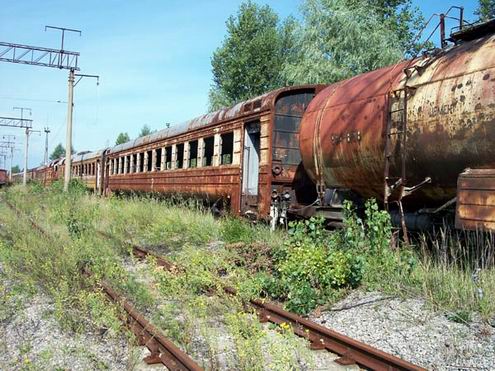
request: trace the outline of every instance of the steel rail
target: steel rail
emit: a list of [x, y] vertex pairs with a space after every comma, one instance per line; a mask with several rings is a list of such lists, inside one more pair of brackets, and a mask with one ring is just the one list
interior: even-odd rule
[[[344, 335], [298, 315], [284, 310], [280, 306], [259, 300], [254, 299], [250, 301], [250, 305], [255, 308], [258, 313], [261, 322], [269, 322], [277, 324], [287, 323], [291, 324], [294, 333], [310, 341], [310, 347], [314, 350], [318, 350], [325, 349], [340, 356], [335, 362], [341, 365], [349, 365], [356, 364], [362, 367], [372, 370], [406, 370], [417, 371], [425, 369], [378, 349]], [[231, 290], [231, 288], [227, 288], [224, 290]], [[235, 290], [231, 293], [235, 295]]]
[[28, 214], [23, 212], [14, 205], [8, 200], [4, 198], [0, 198], [3, 202], [4, 201], [7, 206], [19, 216], [21, 217], [23, 216], [28, 219], [28, 220], [33, 228], [37, 230], [40, 234], [47, 238], [52, 239], [53, 239], [53, 237], [47, 233], [44, 229], [35, 222]]
[[139, 346], [145, 346], [150, 350], [151, 354], [143, 359], [148, 364], [162, 364], [170, 370], [185, 371], [199, 371], [203, 370], [195, 361], [168, 339], [140, 313], [134, 307], [129, 301], [119, 294], [105, 281], [101, 281], [99, 285], [111, 300], [119, 304], [127, 312], [127, 324], [137, 338]]
[[[127, 315], [126, 323], [137, 338], [139, 346], [146, 346], [149, 350], [151, 354], [144, 358], [144, 362], [149, 365], [161, 363], [171, 371], [200, 371], [204, 370], [195, 361], [168, 339], [154, 326], [123, 296], [119, 294], [112, 288], [108, 282], [101, 280], [98, 284], [110, 299], [121, 306], [125, 311]], [[8, 207], [12, 210], [19, 216], [27, 218], [32, 226], [45, 237], [53, 238], [28, 215], [20, 210], [8, 200], [2, 199]], [[133, 246], [133, 250], [138, 254], [141, 253], [140, 257], [146, 256], [144, 252], [140, 250], [138, 246]], [[86, 266], [82, 272], [88, 276], [92, 274]], [[161, 258], [160, 261], [165, 261]], [[168, 269], [168, 266], [163, 266]]]
[[[289, 312], [274, 304], [257, 299], [252, 299], [247, 303], [255, 309], [261, 322], [270, 322], [279, 325], [283, 323], [290, 324], [294, 333], [299, 336], [306, 338], [310, 343], [310, 349], [317, 350], [325, 349], [340, 356], [335, 362], [341, 365], [349, 365], [356, 364], [366, 369], [380, 371], [404, 370], [413, 371], [421, 371], [426, 369], [421, 367], [342, 334], [321, 325], [315, 322], [302, 317], [294, 313]], [[177, 266], [162, 256], [129, 242], [125, 241], [125, 243], [132, 247], [135, 256], [142, 259], [149, 256], [155, 259], [157, 264], [168, 270], [177, 270]], [[238, 292], [232, 287], [224, 286], [223, 290], [227, 293], [235, 296]], [[109, 235], [104, 232], [98, 232], [102, 235], [117, 241], [115, 237]]]

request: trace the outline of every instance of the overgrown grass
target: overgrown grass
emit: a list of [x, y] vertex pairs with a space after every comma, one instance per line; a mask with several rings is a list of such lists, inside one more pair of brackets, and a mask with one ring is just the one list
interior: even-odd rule
[[[413, 246], [393, 246], [390, 218], [372, 202], [367, 203], [366, 219], [362, 220], [347, 205], [345, 226], [341, 231], [325, 231], [322, 220], [314, 219], [291, 224], [289, 232], [279, 231], [271, 234], [267, 226], [232, 217], [216, 219], [198, 204], [175, 200], [171, 201], [140, 196], [100, 198], [86, 194], [80, 185], [75, 184], [69, 194], [61, 193], [58, 184], [49, 189], [33, 186], [26, 191], [20, 187], [11, 188], [5, 195], [55, 235], [65, 248], [57, 251], [55, 244], [40, 240], [25, 222], [15, 224], [10, 214], [9, 232], [16, 236], [14, 245], [3, 249], [2, 258], [33, 281], [43, 283], [60, 303], [60, 307], [69, 300], [69, 308], [94, 308], [95, 318], [107, 319], [84, 286], [84, 282], [76, 273], [83, 263], [91, 263], [97, 277], [106, 276], [143, 308], [155, 310], [155, 318], [166, 330], [176, 334], [178, 341], [186, 345], [190, 340], [182, 330], [188, 323], [178, 322], [173, 295], [183, 297], [185, 311], [194, 309], [194, 297], [202, 297], [212, 292], [219, 293], [223, 283], [236, 286], [242, 299], [264, 296], [280, 301], [289, 309], [305, 315], [321, 305], [329, 305], [354, 289], [379, 290], [395, 295], [424, 298], [435, 308], [447, 311], [458, 317], [470, 319], [472, 313], [480, 313], [485, 320], [495, 315], [495, 271], [493, 267], [494, 244], [476, 237], [464, 238], [440, 232], [432, 244], [426, 237], [417, 239]], [[122, 262], [129, 257], [129, 250], [117, 242], [108, 241], [94, 234], [98, 229], [121, 239], [144, 245], [168, 256], [186, 269], [182, 274], [156, 277], [162, 296], [168, 290], [169, 305], [157, 304], [149, 287], [139, 282], [122, 267]], [[43, 261], [41, 268], [21, 263], [25, 258], [28, 262]], [[27, 248], [39, 244], [40, 249]], [[182, 296], [183, 291], [190, 292], [187, 297]], [[251, 352], [256, 354], [255, 341]]]
[[[121, 324], [116, 307], [109, 305], [103, 293], [95, 290], [95, 282], [104, 277], [122, 291], [131, 293], [140, 298], [135, 302], [148, 304], [150, 300], [128, 272], [122, 267], [122, 257], [110, 246], [101, 244], [92, 231], [100, 216], [98, 202], [80, 203], [86, 197], [83, 189], [75, 183], [69, 193], [65, 194], [54, 190], [46, 190], [30, 187], [31, 193], [19, 187], [11, 188], [1, 196], [7, 198], [39, 224], [48, 232], [47, 237], [32, 227], [27, 216], [19, 216], [0, 202], [1, 221], [4, 226], [4, 239], [0, 246], [0, 259], [7, 274], [10, 278], [48, 294], [52, 297], [55, 308], [55, 316], [64, 328], [79, 332], [90, 326], [117, 334], [121, 332]], [[81, 273], [84, 266], [89, 266], [93, 274], [90, 280]]]

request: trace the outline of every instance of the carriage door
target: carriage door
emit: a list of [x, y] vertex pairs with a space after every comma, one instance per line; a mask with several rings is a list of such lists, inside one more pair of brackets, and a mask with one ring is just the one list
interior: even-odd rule
[[259, 163], [260, 161], [260, 125], [259, 121], [258, 121], [245, 124], [244, 141], [243, 164], [242, 204], [242, 212], [244, 213], [257, 212], [258, 198]]

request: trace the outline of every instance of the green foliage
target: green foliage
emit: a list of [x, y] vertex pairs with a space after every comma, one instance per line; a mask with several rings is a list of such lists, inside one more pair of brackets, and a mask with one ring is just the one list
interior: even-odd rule
[[[63, 157], [65, 157], [66, 153], [65, 147], [61, 144], [63, 143], [59, 143], [55, 148], [51, 154], [49, 158], [51, 159], [49, 160], [54, 160]], [[72, 146], [71, 151], [72, 154], [76, 153], [75, 152], [75, 150]]]
[[474, 13], [480, 17], [478, 18], [482, 21], [486, 21], [490, 19], [495, 18], [495, 0], [479, 0], [479, 4], [477, 9]]
[[65, 156], [65, 149], [64, 147], [60, 142], [55, 148], [51, 154], [50, 156], [50, 160], [54, 160]]
[[127, 132], [120, 132], [116, 140], [115, 145], [119, 145], [130, 141], [130, 138]]
[[13, 174], [18, 173], [22, 170], [20, 169], [19, 165], [15, 165], [13, 166], [12, 167], [12, 172]]
[[362, 257], [349, 251], [341, 250], [333, 246], [333, 238], [324, 228], [324, 220], [320, 218], [312, 218], [301, 222], [291, 222], [290, 238], [283, 256], [279, 258], [278, 270], [282, 281], [288, 289], [287, 306], [292, 311], [305, 314], [317, 306], [326, 302], [331, 290], [336, 290], [348, 287], [354, 287], [358, 285], [362, 276]]
[[384, 22], [384, 16], [373, 10], [368, 6], [368, 2], [360, 1], [336, 0], [306, 0], [303, 6], [303, 23], [296, 31], [296, 47], [297, 55], [288, 63], [284, 67], [283, 74], [286, 81], [290, 84], [315, 83], [329, 83], [338, 81], [394, 63], [401, 59], [405, 50], [397, 33], [388, 22]]
[[382, 22], [396, 35], [401, 48], [409, 58], [419, 52], [424, 47], [432, 47], [431, 43], [423, 47], [418, 40], [415, 44], [415, 39], [419, 32], [425, 24], [425, 20], [418, 7], [413, 6], [412, 0], [346, 0], [350, 6], [365, 6], [377, 15]]
[[288, 309], [305, 315], [318, 306], [339, 297], [342, 291], [363, 284], [370, 286], [382, 282], [384, 273], [389, 277], [404, 275], [410, 275], [414, 267], [415, 260], [408, 250], [394, 251], [390, 248], [391, 232], [391, 223], [388, 213], [381, 210], [373, 199], [366, 203], [366, 221], [361, 220], [354, 211], [350, 203], [345, 203], [345, 220], [343, 229], [331, 232], [324, 229], [324, 218], [316, 218], [290, 223], [289, 239], [285, 247], [274, 252], [277, 281], [261, 276], [263, 290], [272, 296], [285, 299]]
[[[94, 294], [94, 283], [100, 276], [109, 279], [115, 287], [123, 291], [128, 290], [138, 304], [146, 301], [143, 289], [127, 276], [118, 262], [118, 256], [107, 246], [101, 244], [94, 240], [94, 225], [99, 216], [99, 207], [97, 203], [83, 201], [86, 197], [86, 192], [82, 191], [78, 182], [74, 182], [67, 193], [59, 192], [56, 188], [33, 192], [32, 186], [20, 193], [17, 187], [8, 190], [8, 198], [19, 208], [30, 214], [30, 218], [34, 219], [48, 233], [49, 237], [42, 235], [32, 228], [27, 216], [19, 217], [15, 214], [2, 208], [2, 214], [6, 222], [5, 227], [12, 239], [9, 244], [0, 244], [0, 260], [11, 278], [39, 288], [52, 297], [55, 309], [54, 316], [62, 326], [77, 332], [84, 331], [89, 326], [112, 330], [113, 334], [120, 329], [121, 323], [113, 306], [109, 305], [104, 295]], [[89, 264], [94, 275], [89, 281], [81, 273], [81, 268]]]
[[279, 73], [283, 64], [292, 45], [292, 31], [294, 22], [291, 18], [281, 24], [276, 13], [267, 5], [261, 6], [249, 0], [242, 3], [236, 16], [230, 16], [226, 22], [227, 30], [227, 35], [222, 44], [214, 53], [211, 61], [213, 77], [213, 84], [209, 93], [210, 109], [214, 110], [232, 105], [238, 102], [257, 96], [282, 85]]
[[456, 311], [458, 312], [448, 314], [447, 317], [451, 321], [463, 324], [469, 324], [472, 320], [472, 316], [470, 311], [462, 310]]
[[252, 241], [253, 233], [252, 227], [244, 220], [234, 217], [228, 217], [222, 221], [220, 232], [223, 241], [230, 243], [240, 242], [249, 243]]
[[236, 354], [238, 359], [239, 369], [248, 370], [263, 370], [264, 363], [263, 351], [262, 347], [264, 334], [261, 326], [257, 320], [243, 312], [236, 312], [226, 316], [227, 321], [226, 322], [231, 334], [232, 334], [236, 350]]
[[152, 129], [148, 126], [150, 125], [145, 124], [141, 129], [140, 134], [139, 132], [138, 138], [146, 136], [151, 134], [155, 132], [156, 131], [150, 130]]

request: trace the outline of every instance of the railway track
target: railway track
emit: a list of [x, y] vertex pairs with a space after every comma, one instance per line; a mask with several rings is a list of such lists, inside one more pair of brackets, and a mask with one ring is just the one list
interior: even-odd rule
[[[252, 299], [247, 303], [257, 311], [260, 322], [269, 322], [279, 325], [283, 323], [290, 324], [293, 331], [296, 335], [306, 338], [310, 343], [311, 349], [316, 350], [325, 349], [341, 357], [334, 361], [343, 366], [356, 364], [363, 368], [371, 370], [404, 370], [417, 371], [425, 369], [387, 353], [325, 327], [317, 323], [285, 310], [277, 305], [257, 299]], [[123, 242], [133, 248], [133, 254], [139, 258], [153, 257], [159, 266], [170, 271], [180, 271], [181, 269], [164, 257], [152, 252], [145, 248], [129, 242]], [[233, 295], [238, 294], [234, 288], [226, 286], [222, 289], [227, 293]], [[97, 233], [106, 238], [118, 240], [106, 232], [98, 231]]]
[[[112, 301], [120, 305], [125, 311], [125, 322], [129, 329], [133, 332], [137, 339], [139, 346], [146, 346], [151, 354], [142, 360], [149, 365], [158, 364], [162, 364], [170, 370], [185, 371], [199, 371], [204, 370], [195, 361], [168, 339], [139, 312], [126, 298], [116, 292], [106, 281], [102, 280], [98, 284], [108, 297]], [[84, 273], [90, 275], [91, 273], [86, 269]]]
[[[255, 309], [261, 322], [269, 322], [279, 325], [283, 323], [290, 324], [294, 334], [309, 340], [311, 349], [318, 350], [325, 349], [339, 356], [335, 361], [338, 365], [346, 366], [355, 364], [365, 369], [381, 371], [386, 370], [404, 370], [417, 371], [425, 369], [325, 327], [298, 315], [287, 311], [277, 305], [257, 299], [253, 299], [246, 303]], [[166, 338], [150, 323], [124, 298], [115, 292], [106, 282], [102, 281], [100, 285], [110, 299], [118, 303], [124, 308], [127, 314], [127, 324], [136, 335], [140, 345], [146, 345], [152, 354], [144, 360], [147, 364], [160, 363], [173, 370], [202, 370], [197, 364]], [[180, 272], [180, 267], [164, 257], [135, 244], [126, 241], [122, 241], [103, 231], [95, 231], [102, 237], [116, 241], [120, 244], [125, 244], [132, 248], [132, 252], [137, 258], [142, 259], [153, 257], [158, 265], [169, 271]], [[51, 236], [33, 220], [5, 199], [6, 205], [19, 215], [25, 216], [33, 227], [45, 237]], [[224, 291], [232, 296], [237, 294], [235, 288], [224, 286]]]
[[[177, 371], [202, 371], [203, 369], [195, 361], [168, 339], [139, 312], [124, 296], [117, 293], [107, 281], [101, 280], [98, 285], [111, 301], [117, 304], [124, 310], [125, 314], [123, 320], [136, 337], [139, 346], [144, 346], [150, 351], [150, 355], [146, 356], [143, 360], [147, 365], [163, 364], [168, 370]], [[53, 240], [53, 237], [40, 226], [28, 215], [24, 213], [7, 200], [3, 199], [6, 205], [20, 217], [26, 218], [34, 229], [40, 233], [43, 237]], [[83, 267], [83, 274], [87, 276], [91, 275], [89, 267]]]

